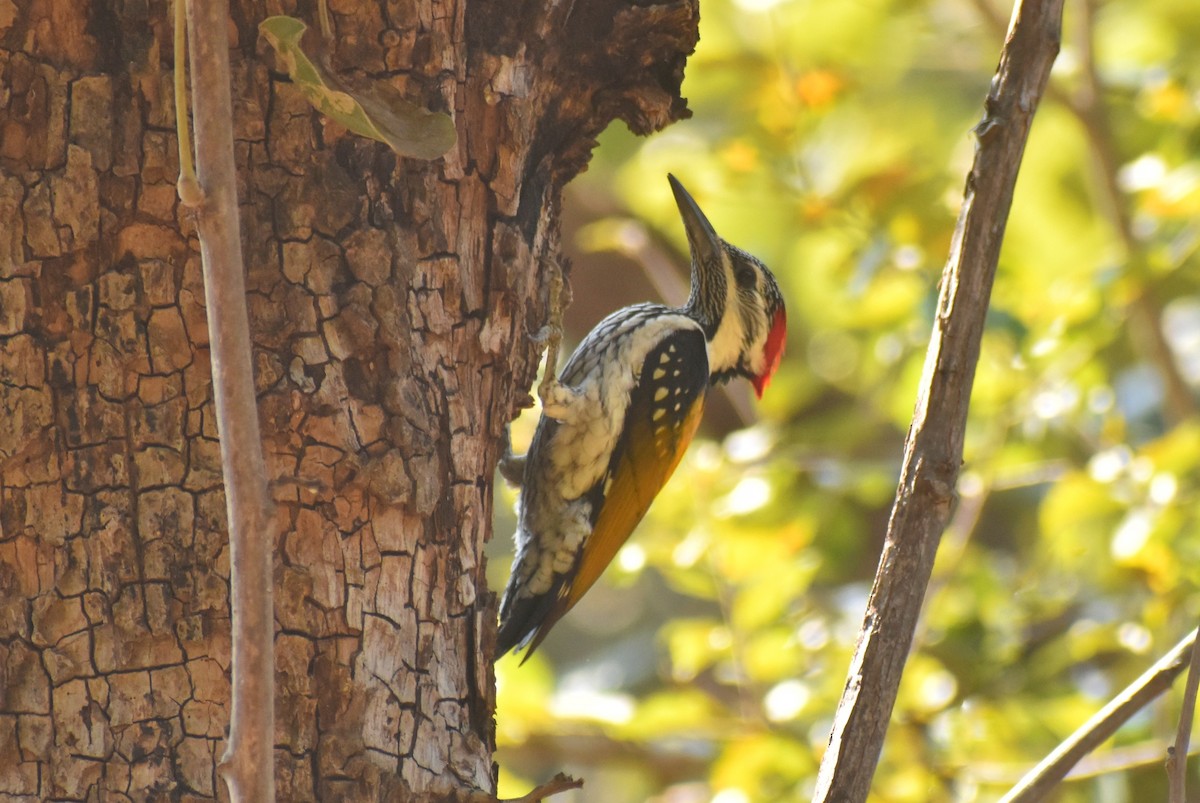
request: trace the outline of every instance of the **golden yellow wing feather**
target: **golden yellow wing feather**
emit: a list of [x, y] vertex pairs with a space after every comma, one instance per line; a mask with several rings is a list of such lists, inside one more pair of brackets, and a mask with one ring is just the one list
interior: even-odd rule
[[648, 352], [629, 400], [621, 439], [615, 448], [605, 477], [588, 495], [595, 499], [591, 529], [570, 572], [563, 575], [553, 596], [541, 603], [526, 658], [533, 652], [552, 627], [589, 590], [631, 534], [677, 466], [695, 434], [702, 415], [709, 378], [706, 343], [700, 327], [674, 331]]
[[705, 398], [702, 392], [691, 403], [685, 415], [665, 437], [656, 439], [653, 428], [646, 422], [636, 422], [629, 445], [621, 455], [602, 509], [586, 545], [563, 607], [563, 612], [573, 607], [599, 577], [646, 513], [654, 499], [673, 473], [694, 436], [702, 416]]

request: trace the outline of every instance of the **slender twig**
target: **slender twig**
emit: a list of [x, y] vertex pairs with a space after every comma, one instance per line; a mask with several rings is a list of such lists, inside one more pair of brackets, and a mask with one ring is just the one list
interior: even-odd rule
[[1192, 644], [1188, 674], [1174, 746], [1168, 749], [1167, 763], [1168, 769], [1170, 803], [1186, 803], [1186, 772], [1190, 738], [1196, 703], [1198, 686], [1200, 686], [1200, 640]]
[[182, 202], [189, 207], [197, 207], [202, 199], [195, 171], [188, 119], [187, 87], [185, 62], [186, 58], [186, 0], [175, 0], [174, 23], [174, 95], [176, 118], [176, 126], [180, 171], [177, 183], [177, 192]]
[[[1135, 744], [1107, 747], [1102, 751], [1092, 753], [1082, 758], [1063, 778], [1064, 782], [1082, 781], [1108, 775], [1162, 766], [1164, 756], [1170, 747], [1164, 739], [1149, 739]], [[1011, 787], [1028, 772], [1028, 767], [1001, 762], [992, 763], [973, 761], [961, 767], [962, 777], [978, 785]], [[1196, 755], [1200, 750], [1193, 741], [1188, 755]]]
[[214, 401], [220, 442], [230, 540], [230, 572], [232, 633], [232, 706], [228, 744], [219, 766], [232, 800], [268, 803], [274, 800], [274, 622], [272, 602], [272, 518], [252, 375], [251, 352], [236, 187], [227, 27], [229, 16], [228, 0], [187, 0], [192, 75], [202, 75], [193, 92], [198, 178], [202, 198], [197, 210], [211, 353]]
[[1193, 631], [1170, 651], [1065, 740], [1003, 797], [1001, 803], [1035, 803], [1044, 799], [1067, 774], [1077, 762], [1111, 736], [1122, 724], [1169, 688], [1185, 665], [1185, 658], [1196, 642], [1197, 631]]
[[519, 798], [502, 801], [502, 803], [537, 803], [555, 794], [568, 790], [582, 788], [583, 784], [582, 780], [575, 779], [560, 772], [549, 781], [537, 787], [525, 795]]
[[476, 790], [469, 798], [474, 803], [538, 803], [552, 796], [568, 790], [583, 788], [584, 780], [574, 778], [563, 773], [558, 773], [548, 781], [536, 787], [526, 794], [518, 798], [506, 798], [502, 799], [492, 794]]
[[[1153, 739], [1136, 744], [1110, 748], [1098, 754], [1094, 753], [1081, 760], [1066, 776], [1065, 781], [1077, 781], [1112, 774], [1161, 766], [1163, 762], [1163, 755], [1169, 753], [1171, 749], [1163, 739]], [[1200, 749], [1195, 744], [1191, 744], [1188, 752], [1189, 756], [1196, 755]]]
[[857, 648], [818, 775], [815, 800], [854, 803], [867, 799], [932, 569], [940, 537], [948, 519], [961, 460], [966, 417], [987, 308], [1016, 179], [1032, 119], [1060, 44], [1062, 0], [1025, 0], [1017, 6], [985, 106], [984, 118], [975, 130], [979, 140], [950, 254], [942, 277], [938, 305], [912, 425], [906, 442], [902, 475]]
[[327, 42], [331, 42], [333, 38], [333, 28], [330, 14], [328, 8], [328, 0], [318, 0], [318, 13], [319, 23], [323, 38]]
[[[1118, 179], [1120, 160], [1103, 98], [1103, 89], [1094, 49], [1096, 0], [1085, 0], [1081, 4], [1079, 47], [1083, 85], [1074, 102], [1068, 105], [1079, 119], [1091, 145], [1103, 197], [1102, 205], [1125, 250], [1127, 259], [1135, 271], [1144, 272], [1145, 250], [1135, 235], [1127, 206]], [[1135, 343], [1164, 379], [1164, 410], [1169, 420], [1176, 423], [1195, 414], [1196, 404], [1190, 389], [1177, 364], [1164, 332], [1160, 306], [1146, 287], [1129, 305], [1131, 328]]]

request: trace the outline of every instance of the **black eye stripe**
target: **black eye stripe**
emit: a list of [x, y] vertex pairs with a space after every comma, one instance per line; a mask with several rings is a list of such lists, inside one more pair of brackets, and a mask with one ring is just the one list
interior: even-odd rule
[[744, 289], [753, 288], [756, 283], [756, 272], [752, 267], [742, 264], [737, 264], [734, 269], [735, 279], [739, 287]]

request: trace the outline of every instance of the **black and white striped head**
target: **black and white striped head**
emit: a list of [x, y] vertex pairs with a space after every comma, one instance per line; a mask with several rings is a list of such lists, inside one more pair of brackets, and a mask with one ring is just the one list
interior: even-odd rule
[[687, 234], [692, 258], [690, 295], [683, 311], [702, 325], [708, 344], [709, 368], [713, 381], [724, 381], [736, 375], [750, 380], [760, 398], [781, 361], [786, 333], [786, 312], [783, 298], [774, 276], [758, 259], [721, 239], [691, 196], [674, 176], [668, 175]]

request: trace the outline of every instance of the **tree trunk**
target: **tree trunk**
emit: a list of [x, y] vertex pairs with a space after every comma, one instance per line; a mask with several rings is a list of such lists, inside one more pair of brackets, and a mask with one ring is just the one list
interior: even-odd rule
[[[280, 799], [466, 800], [474, 790], [492, 791], [494, 596], [486, 588], [482, 547], [491, 534], [491, 491], [500, 431], [525, 401], [540, 351], [530, 338], [546, 321], [544, 277], [558, 266], [561, 187], [586, 165], [596, 135], [614, 117], [648, 133], [687, 113], [678, 91], [684, 60], [696, 42], [696, 0], [641, 7], [605, 0], [592, 3], [380, 2], [333, 0], [338, 66], [362, 79], [390, 80], [415, 102], [455, 117], [459, 146], [433, 163], [405, 160], [322, 119], [276, 69], [256, 26], [269, 13], [294, 13], [315, 24], [315, 7], [234, 2], [231, 23], [236, 143], [259, 409], [281, 532], [276, 556], [277, 684], [276, 775]], [[228, 549], [200, 266], [194, 229], [177, 201], [169, 7], [113, 0], [0, 0], [0, 523], [0, 794], [29, 798], [214, 797], [229, 704]]]

